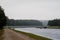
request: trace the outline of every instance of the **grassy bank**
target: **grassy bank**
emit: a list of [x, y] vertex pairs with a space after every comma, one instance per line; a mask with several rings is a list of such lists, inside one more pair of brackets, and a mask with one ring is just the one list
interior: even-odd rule
[[35, 35], [35, 34], [23, 32], [21, 31], [13, 30], [19, 33], [21, 33], [25, 35], [31, 37], [29, 38], [33, 38], [37, 40], [53, 40], [51, 39], [40, 36]]
[[60, 26], [48, 26], [48, 28], [59, 29], [60, 29]]

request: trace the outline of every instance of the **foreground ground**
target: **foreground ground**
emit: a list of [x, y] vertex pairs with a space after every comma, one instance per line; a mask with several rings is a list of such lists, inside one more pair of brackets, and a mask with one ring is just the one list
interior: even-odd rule
[[[35, 38], [31, 37], [28, 36], [22, 33], [13, 31], [13, 30], [8, 29], [4, 29], [4, 32], [3, 30], [1, 34], [4, 33], [2, 34], [4, 35], [0, 36], [0, 40], [37, 40]], [[43, 38], [43, 39], [47, 39], [48, 40], [47, 38]], [[39, 38], [39, 40], [40, 40], [40, 39]]]
[[34, 40], [36, 39], [29, 38], [29, 37], [22, 34], [16, 32], [9, 29], [4, 29], [3, 39], [4, 38], [3, 40]]

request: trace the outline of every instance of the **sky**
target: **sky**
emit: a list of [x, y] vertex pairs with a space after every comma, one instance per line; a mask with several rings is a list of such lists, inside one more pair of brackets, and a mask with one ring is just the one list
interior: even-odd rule
[[29, 21], [29, 19], [42, 20], [49, 20], [56, 19], [60, 19], [60, 0], [0, 0], [0, 4], [4, 10], [5, 12], [5, 14], [8, 18], [13, 19], [28, 19]]

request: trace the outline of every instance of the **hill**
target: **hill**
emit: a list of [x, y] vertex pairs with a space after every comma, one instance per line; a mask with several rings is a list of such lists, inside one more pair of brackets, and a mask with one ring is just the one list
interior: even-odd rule
[[42, 26], [42, 22], [41, 22], [37, 20], [18, 20], [8, 19], [7, 21], [7, 25], [10, 26]]

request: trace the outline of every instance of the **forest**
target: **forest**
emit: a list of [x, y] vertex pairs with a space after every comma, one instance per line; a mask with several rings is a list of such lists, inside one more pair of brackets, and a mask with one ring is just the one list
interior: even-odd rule
[[48, 23], [49, 26], [60, 26], [60, 19], [56, 19], [52, 20], [49, 20]]
[[7, 25], [10, 26], [42, 26], [42, 22], [41, 22], [37, 20], [20, 20], [8, 19], [7, 21]]

